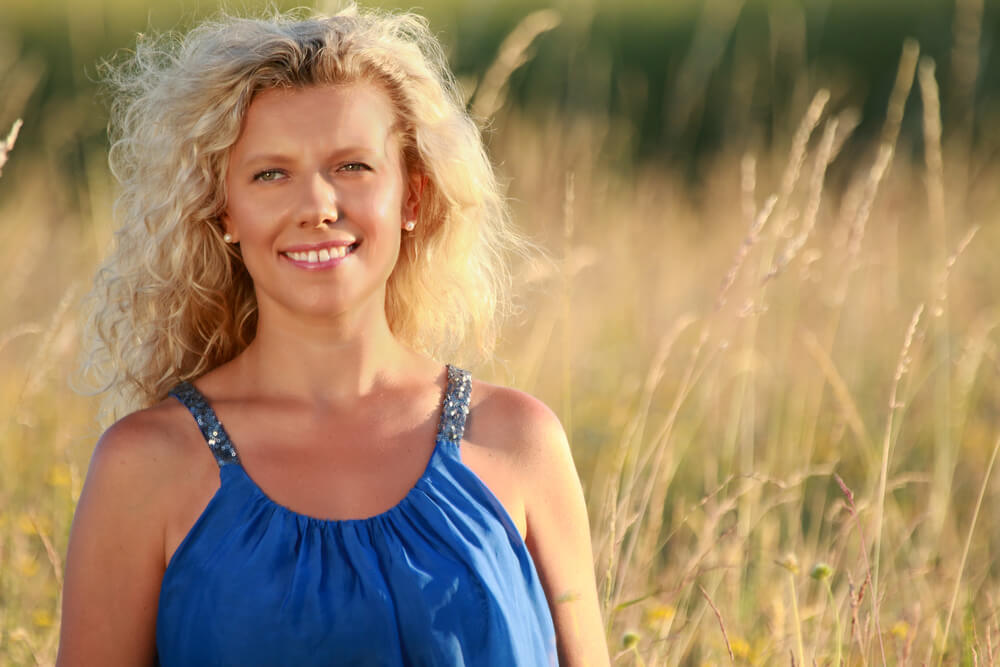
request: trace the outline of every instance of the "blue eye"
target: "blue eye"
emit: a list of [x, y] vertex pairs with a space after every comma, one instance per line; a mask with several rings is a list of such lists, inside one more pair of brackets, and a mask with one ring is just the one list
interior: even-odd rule
[[363, 163], [357, 162], [353, 162], [342, 165], [340, 168], [341, 171], [353, 172], [364, 171], [370, 171], [371, 169], [369, 165]]
[[254, 174], [253, 181], [274, 181], [284, 176], [283, 172], [277, 169], [268, 169]]

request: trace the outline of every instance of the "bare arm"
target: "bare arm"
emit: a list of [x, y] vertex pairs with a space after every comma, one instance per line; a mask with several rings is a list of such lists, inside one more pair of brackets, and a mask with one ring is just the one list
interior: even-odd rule
[[118, 423], [106, 432], [96, 447], [72, 526], [66, 564], [60, 644], [57, 664], [61, 667], [135, 665], [152, 665], [155, 655], [155, 625], [158, 597], [163, 571], [163, 518], [158, 506], [157, 466], [160, 462], [155, 443], [157, 438], [141, 415], [133, 415]]
[[526, 541], [547, 596], [555, 625], [560, 665], [571, 667], [603, 667], [609, 665], [609, 655], [599, 607], [588, 518], [584, 496], [565, 433], [556, 416], [541, 402], [522, 394], [516, 420], [521, 447], [527, 527]]

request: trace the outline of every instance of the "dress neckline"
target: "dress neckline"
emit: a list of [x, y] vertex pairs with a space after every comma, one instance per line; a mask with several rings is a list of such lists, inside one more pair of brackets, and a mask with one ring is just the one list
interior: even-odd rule
[[[265, 503], [281, 513], [289, 516], [300, 522], [325, 526], [345, 527], [349, 526], [358, 527], [375, 523], [388, 518], [400, 512], [403, 507], [411, 503], [414, 495], [422, 492], [422, 487], [431, 473], [440, 454], [441, 438], [436, 438], [431, 454], [420, 476], [401, 499], [390, 507], [373, 515], [356, 518], [325, 518], [295, 510], [273, 499], [250, 475], [240, 463], [232, 467], [234, 472], [249, 485], [255, 495], [259, 496]], [[220, 470], [220, 474], [225, 474], [224, 470]]]
[[190, 382], [185, 381], [169, 392], [192, 413], [209, 447], [215, 456], [220, 469], [220, 486], [215, 495], [219, 495], [225, 483], [226, 469], [230, 468], [264, 501], [275, 509], [302, 522], [332, 526], [360, 526], [377, 522], [397, 513], [412, 500], [412, 496], [423, 492], [422, 488], [442, 453], [442, 446], [452, 447], [452, 455], [458, 458], [458, 447], [463, 435], [471, 391], [471, 375], [467, 372], [448, 363], [446, 367], [447, 384], [442, 394], [439, 422], [432, 451], [419, 477], [402, 498], [390, 507], [370, 516], [355, 518], [324, 518], [295, 510], [275, 500], [262, 488], [244, 468], [233, 443], [217, 415], [204, 395]]

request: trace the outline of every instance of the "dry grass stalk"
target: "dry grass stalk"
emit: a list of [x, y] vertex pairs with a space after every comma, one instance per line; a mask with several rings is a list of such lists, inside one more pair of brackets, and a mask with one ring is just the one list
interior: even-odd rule
[[[850, 604], [851, 616], [851, 621], [849, 634], [856, 642], [860, 650], [864, 664], [867, 664], [867, 656], [863, 639], [859, 631], [860, 624], [859, 617], [859, 610], [862, 603], [865, 586], [867, 585], [868, 579], [863, 580], [862, 585], [857, 595], [854, 594], [854, 586], [852, 582], [849, 586], [848, 599]], [[848, 664], [852, 664], [850, 658], [853, 651], [853, 643], [848, 654]]]
[[801, 618], [798, 606], [798, 597], [795, 582], [795, 578], [799, 572], [797, 559], [792, 555], [788, 555], [782, 560], [776, 562], [787, 571], [789, 588], [789, 594], [793, 616], [793, 627], [799, 664], [806, 665], [805, 656], [802, 634], [802, 625]]
[[950, 629], [955, 607], [961, 586], [963, 576], [973, 536], [985, 495], [989, 484], [990, 476], [1000, 449], [1000, 436], [995, 442], [987, 466], [974, 509], [959, 564], [958, 570], [955, 576], [955, 582], [951, 596], [942, 641], [943, 647], [938, 660], [938, 666], [942, 663], [946, 650]]
[[851, 631], [852, 635], [857, 629], [859, 633], [857, 640], [863, 656], [867, 653], [859, 629], [858, 616], [861, 604], [863, 600], [866, 587], [872, 579], [872, 571], [868, 556], [868, 548], [863, 529], [855, 502], [854, 494], [839, 475], [834, 472], [833, 477], [845, 497], [846, 506], [857, 527], [860, 543], [860, 549], [863, 559], [866, 575], [856, 597], [851, 596], [852, 604], [852, 624]]
[[[844, 305], [851, 276], [857, 267], [858, 258], [869, 218], [882, 182], [891, 164], [908, 97], [913, 85], [919, 53], [919, 44], [909, 39], [904, 42], [896, 77], [887, 108], [885, 121], [882, 128], [880, 144], [875, 159], [866, 179], [858, 184], [856, 195], [853, 189], [848, 194], [850, 199], [858, 198], [844, 209], [847, 215], [844, 221], [847, 229], [846, 258], [834, 298], [839, 310]], [[835, 335], [839, 318], [837, 318], [832, 330]]]
[[881, 144], [895, 145], [897, 140], [905, 109], [905, 105], [912, 87], [920, 51], [919, 43], [912, 39], [906, 39], [903, 44], [901, 55], [893, 88], [891, 92], [881, 135]]
[[974, 404], [974, 392], [984, 360], [991, 356], [993, 333], [1000, 324], [1000, 312], [994, 310], [978, 317], [972, 326], [960, 356], [956, 363], [955, 376], [956, 391], [954, 391], [956, 416], [954, 421], [956, 441], [961, 442], [967, 429]]
[[76, 303], [75, 298], [78, 291], [76, 284], [71, 284], [64, 293], [56, 307], [50, 322], [41, 339], [34, 360], [30, 365], [31, 373], [27, 378], [22, 396], [19, 405], [39, 392], [43, 385], [44, 376], [57, 360], [51, 353], [56, 336], [64, 325], [71, 307]]
[[830, 97], [830, 92], [826, 89], [820, 89], [816, 93], [810, 103], [792, 139], [788, 160], [782, 177], [779, 193], [780, 198], [787, 200], [793, 191], [806, 157], [808, 142], [819, 123]]
[[571, 267], [574, 229], [575, 175], [572, 171], [566, 175], [563, 205], [563, 248], [562, 295], [561, 294], [563, 324], [562, 329], [562, 355], [563, 361], [561, 394], [563, 398], [561, 416], [562, 422], [567, 433], [573, 433], [572, 404], [572, 376], [571, 378], [573, 356], [572, 307], [572, 276], [569, 271]]
[[[664, 464], [668, 444], [682, 407], [705, 370], [711, 362], [711, 358], [704, 360], [699, 366], [707, 336], [703, 335], [695, 346], [668, 414], [660, 428], [651, 439], [651, 447], [645, 454], [639, 466], [650, 471], [639, 503], [640, 513], [645, 519], [641, 532], [643, 545], [651, 550], [662, 525], [666, 497], [670, 482], [673, 478], [673, 470], [667, 470]], [[634, 540], [631, 545], [636, 545], [639, 540]], [[631, 557], [631, 549], [627, 553]]]
[[756, 215], [756, 204], [755, 200], [756, 190], [756, 159], [752, 154], [746, 153], [740, 161], [741, 183], [741, 204], [742, 212], [745, 223], [749, 228], [753, 228]]
[[778, 200], [777, 195], [772, 195], [767, 200], [756, 217], [752, 219], [748, 235], [743, 239], [734, 259], [723, 280], [716, 300], [715, 309], [717, 312], [725, 305], [730, 291], [753, 246], [758, 242], [762, 231], [766, 223], [770, 219]]
[[[835, 279], [833, 291], [833, 310], [821, 342], [811, 350], [814, 357], [822, 351], [822, 358], [831, 359], [833, 347], [837, 337], [846, 303], [851, 276], [858, 267], [862, 242], [867, 224], [876, 198], [891, 161], [906, 98], [912, 85], [916, 60], [913, 52], [917, 44], [911, 41], [905, 44], [889, 106], [890, 110], [883, 128], [883, 141], [866, 179], [854, 181], [848, 189], [841, 207], [841, 228], [844, 232], [845, 255], [842, 268]], [[813, 391], [808, 411], [807, 426], [804, 441], [807, 451], [813, 452], [821, 415], [824, 386], [821, 382]], [[841, 113], [846, 119], [844, 130], [836, 132], [830, 154], [830, 161], [838, 153], [848, 133], [856, 127], [858, 119], [848, 113]], [[841, 403], [845, 404], [843, 391], [834, 386], [834, 391]], [[851, 420], [856, 433], [861, 420]], [[872, 454], [866, 448], [865, 457], [871, 460]]]
[[979, 225], [974, 225], [968, 230], [959, 243], [955, 250], [945, 261], [940, 273], [937, 283], [934, 304], [932, 311], [935, 317], [942, 316], [944, 306], [947, 299], [948, 285], [951, 274], [958, 260], [963, 254], [979, 231]]
[[[975, 380], [977, 370], [984, 351], [985, 338], [996, 325], [996, 318], [992, 317], [993, 322], [981, 323], [975, 335], [970, 335], [964, 356], [958, 360], [956, 372], [958, 389], [956, 393], [959, 398], [952, 409], [950, 378], [948, 378], [948, 392], [945, 397], [948, 401], [943, 410], [947, 413], [946, 426], [953, 428], [953, 413], [968, 405], [969, 393]], [[947, 455], [947, 459], [935, 467], [937, 478], [933, 487], [937, 494], [931, 503], [932, 519], [932, 530], [938, 534], [944, 521], [947, 508], [951, 503], [952, 480], [957, 462], [956, 452], [938, 453]], [[953, 269], [979, 231], [979, 226], [973, 226], [966, 233], [955, 250], [945, 262], [938, 279], [931, 313], [937, 318], [945, 318], [948, 288]], [[967, 420], [967, 414], [958, 414], [958, 431], [948, 431], [948, 443], [959, 441]], [[950, 350], [941, 354], [950, 363]]]
[[474, 93], [471, 105], [472, 114], [481, 119], [489, 119], [503, 106], [506, 96], [505, 90], [510, 76], [530, 59], [529, 49], [538, 36], [557, 27], [561, 22], [561, 15], [553, 9], [543, 9], [528, 14], [502, 42], [497, 57], [486, 72]]
[[994, 649], [993, 636], [997, 626], [995, 617], [992, 624], [987, 623], [987, 655], [989, 664], [996, 664]]
[[956, 124], [956, 128], [966, 145], [961, 147], [967, 151], [973, 124], [973, 107], [975, 96], [975, 86], [980, 66], [980, 45], [981, 41], [984, 4], [984, 0], [956, 0], [955, 5], [955, 17], [953, 23], [953, 44], [950, 58], [951, 66], [950, 78], [952, 95], [950, 100], [959, 113], [959, 120]]
[[848, 139], [861, 122], [862, 118], [861, 114], [856, 108], [848, 108], [841, 111], [837, 116], [838, 129], [831, 150], [831, 162], [836, 159]]
[[21, 336], [32, 334], [42, 333], [45, 329], [41, 325], [34, 323], [23, 323], [13, 327], [9, 330], [0, 335], [0, 352], [13, 340]]
[[60, 590], [62, 589], [63, 575], [63, 570], [62, 561], [58, 551], [36, 515], [29, 513], [27, 517], [43, 545], [48, 559], [53, 571], [53, 575]]
[[813, 231], [820, 206], [827, 168], [830, 164], [834, 140], [837, 135], [838, 119], [831, 119], [827, 123], [817, 154], [809, 191], [809, 196], [801, 230], [794, 238], [789, 241], [781, 255], [764, 278], [766, 282], [779, 274], [798, 253], [805, 244]]
[[[791, 217], [791, 198], [799, 180], [806, 157], [809, 140], [819, 123], [830, 97], [829, 90], [821, 89], [815, 94], [792, 139], [788, 160], [785, 167], [774, 206], [771, 240], [763, 250], [758, 271], [765, 271], [771, 264], [776, 245], [785, 233], [785, 229]], [[734, 438], [738, 440], [739, 470], [744, 475], [752, 472], [756, 458], [755, 423], [757, 411], [757, 387], [753, 372], [741, 374], [736, 398], [738, 430], [734, 432]], [[748, 356], [753, 356], [756, 347], [760, 315], [765, 312], [766, 282], [759, 286], [757, 294], [746, 301], [738, 317], [746, 319], [742, 348]], [[748, 497], [743, 500], [739, 513], [740, 532], [745, 535], [749, 534], [752, 498]], [[752, 229], [749, 244], [746, 240], [738, 253], [735, 265], [737, 272], [756, 237]], [[728, 291], [735, 279], [736, 273], [732, 270], [723, 283], [723, 292]], [[772, 216], [770, 211], [765, 221]], [[723, 298], [716, 303], [725, 303]]]
[[[879, 585], [880, 559], [888, 471], [896, 430], [896, 417], [905, 405], [900, 399], [899, 394], [901, 380], [907, 374], [912, 362], [911, 349], [917, 334], [919, 323], [925, 306], [921, 303], [915, 310], [905, 336], [894, 375], [888, 405], [889, 410], [883, 437], [881, 463], [876, 500], [873, 555], [872, 592], [872, 613], [877, 629], [880, 621], [879, 615], [880, 591]], [[885, 664], [885, 654], [881, 639], [881, 631], [878, 630], [883, 662]]]
[[837, 369], [833, 361], [818, 340], [815, 334], [807, 330], [802, 334], [802, 339], [807, 350], [819, 366], [827, 383], [829, 383], [845, 417], [848, 424], [861, 446], [860, 449], [870, 462], [874, 462], [871, 453], [871, 445], [873, 441], [861, 417], [860, 412], [847, 384]]
[[704, 587], [699, 584], [698, 589], [706, 601], [713, 611], [716, 617], [721, 630], [725, 645], [730, 658], [731, 662], [735, 664], [735, 657], [728, 636], [723, 618], [720, 612], [709, 596]]
[[921, 61], [919, 69], [919, 80], [924, 110], [923, 119], [925, 158], [927, 173], [927, 191], [930, 221], [940, 243], [937, 247], [943, 250], [947, 241], [945, 234], [946, 226], [946, 216], [943, 167], [943, 159], [940, 140], [942, 135], [938, 86], [935, 77], [935, 63], [930, 57], [924, 57]]
[[614, 470], [621, 474], [626, 472], [626, 456], [631, 462], [628, 471], [628, 475], [622, 496], [622, 508], [630, 507], [633, 493], [643, 466], [639, 464], [640, 449], [644, 435], [653, 396], [663, 379], [670, 354], [680, 335], [695, 321], [693, 317], [683, 316], [677, 320], [672, 328], [661, 339], [656, 352], [653, 357], [644, 382], [642, 394], [634, 418], [627, 424], [619, 447], [620, 453], [619, 465]]
[[[952, 474], [957, 461], [957, 445], [954, 439], [952, 421], [950, 321], [947, 304], [947, 276], [951, 267], [946, 264], [936, 302], [932, 310], [935, 320], [934, 352], [936, 365], [941, 369], [934, 385], [937, 418], [935, 422], [935, 481], [931, 490], [930, 511], [930, 529], [934, 535], [940, 535], [945, 523], [945, 509], [950, 502]], [[945, 196], [941, 119], [938, 87], [935, 75], [935, 62], [926, 56], [921, 61], [918, 72], [924, 110], [923, 125], [928, 211], [928, 215], [933, 236], [934, 259], [937, 264], [945, 264], [944, 256], [948, 242], [948, 223]]]
[[634, 492], [643, 468], [638, 462], [639, 453], [654, 394], [665, 373], [667, 361], [678, 338], [695, 320], [691, 317], [681, 317], [667, 334], [662, 337], [647, 373], [637, 409], [623, 431], [623, 436], [616, 449], [617, 459], [608, 476], [609, 481], [601, 524], [607, 526], [606, 539], [596, 552], [607, 551], [607, 566], [601, 586], [608, 624], [612, 623], [612, 600], [615, 593], [621, 590], [621, 579], [628, 560], [619, 556], [620, 537], [639, 519], [639, 511], [635, 507]]
[[893, 157], [895, 146], [888, 144], [881, 144], [865, 184], [861, 201], [851, 227], [848, 246], [848, 258], [855, 261], [860, 253], [861, 244], [865, 235], [865, 230], [881, 184], [890, 165]]
[[797, 183], [806, 158], [808, 142], [819, 122], [831, 95], [827, 89], [821, 89], [815, 95], [793, 137], [788, 160], [781, 182], [779, 193], [779, 204], [774, 237], [779, 238], [783, 235], [787, 221], [787, 211], [791, 196]]
[[[623, 530], [633, 527], [632, 535], [619, 558], [615, 589], [620, 592], [625, 588], [624, 579], [635, 565], [634, 559], [637, 548], [642, 545], [641, 553], [649, 553], [659, 534], [662, 523], [663, 501], [672, 473], [665, 475], [664, 459], [667, 444], [678, 414], [704, 367], [699, 367], [698, 363], [706, 337], [702, 336], [692, 353], [670, 411], [663, 424], [651, 440], [650, 447], [642, 453], [634, 472], [635, 485], [627, 488], [626, 500], [619, 509], [631, 516]], [[634, 486], [638, 485], [639, 472], [648, 472], [646, 483], [638, 497], [634, 497]], [[660, 478], [665, 478], [668, 482], [660, 483]], [[656, 503], [654, 498], [661, 502]]]
[[8, 160], [9, 154], [13, 148], [17, 139], [19, 132], [23, 125], [22, 119], [16, 119], [13, 124], [5, 139], [0, 142], [0, 175], [2, 175], [2, 169]]
[[31, 635], [24, 627], [17, 627], [10, 632], [9, 639], [13, 642], [23, 642], [28, 648], [32, 658], [38, 667], [42, 667], [50, 663], [43, 658], [41, 650], [33, 640]]

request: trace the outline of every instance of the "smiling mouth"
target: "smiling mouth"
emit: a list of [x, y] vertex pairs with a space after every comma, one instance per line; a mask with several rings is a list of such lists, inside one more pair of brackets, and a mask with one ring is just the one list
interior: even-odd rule
[[350, 254], [355, 250], [358, 244], [356, 243], [348, 246], [334, 246], [318, 250], [300, 251], [288, 251], [281, 254], [296, 262], [319, 265], [332, 260], [341, 259]]

